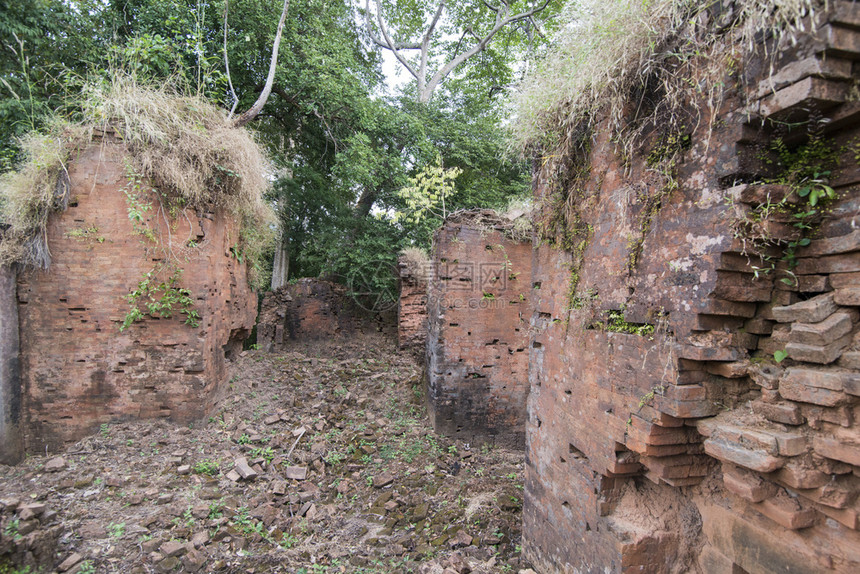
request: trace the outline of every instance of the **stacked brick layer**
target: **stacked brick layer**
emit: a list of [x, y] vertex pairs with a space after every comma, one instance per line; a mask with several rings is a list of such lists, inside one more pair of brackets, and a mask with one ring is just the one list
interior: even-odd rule
[[[166, 417], [179, 421], [192, 421], [204, 416], [225, 380], [224, 356], [240, 345], [254, 326], [256, 297], [248, 287], [245, 268], [230, 254], [238, 239], [238, 228], [226, 213], [182, 211], [171, 221], [155, 194], [137, 191], [141, 201], [152, 205], [144, 220], [158, 244], [135, 231], [128, 214], [126, 162], [122, 146], [107, 139], [86, 149], [69, 165], [71, 204], [66, 211], [50, 219], [47, 237], [53, 259], [50, 270], [19, 273], [17, 295], [20, 320], [20, 354], [23, 385], [23, 425], [27, 450], [43, 451], [84, 436], [103, 423], [122, 419]], [[180, 286], [190, 290], [200, 319], [197, 329], [184, 324], [184, 317], [177, 312], [172, 318], [147, 317], [120, 333], [119, 328], [130, 306], [125, 298], [152, 269], [165, 259], [164, 245], [169, 245], [182, 272]]]
[[[600, 125], [589, 159], [591, 170], [585, 193], [592, 206], [582, 214], [593, 230], [579, 266], [571, 254], [541, 244], [534, 253], [526, 474], [523, 551], [541, 572], [706, 572], [710, 573], [853, 572], [860, 570], [860, 400], [860, 323], [860, 242], [858, 232], [860, 170], [853, 151], [860, 136], [860, 108], [850, 95], [860, 57], [860, 6], [837, 1], [828, 22], [779, 60], [774, 77], [756, 82], [755, 62], [747, 62], [746, 85], [724, 101], [711, 134], [707, 117], [702, 117], [678, 168], [677, 186], [646, 226], [642, 225], [646, 201], [661, 191], [641, 155], [625, 165]], [[809, 245], [797, 248], [797, 266], [789, 270], [780, 250], [754, 256], [735, 222], [781, 200], [789, 190], [784, 186], [737, 184], [770, 176], [771, 164], [765, 161], [775, 125], [807, 121], [811, 115], [825, 118], [824, 137], [840, 157], [840, 168], [829, 176], [840, 197], [830, 204]], [[654, 336], [609, 332], [594, 327], [607, 309], [621, 311], [628, 323], [657, 325]], [[775, 212], [752, 229], [789, 242], [798, 237], [793, 217]], [[571, 310], [571, 267], [578, 269], [580, 304]], [[644, 228], [641, 255], [631, 269], [630, 246]], [[541, 173], [535, 190], [538, 198], [549, 192], [549, 183]], [[784, 351], [788, 359], [776, 365], [772, 354]], [[772, 260], [778, 269], [764, 275]]]
[[531, 273], [531, 244], [510, 240], [500, 230], [450, 218], [436, 234], [434, 242], [433, 274], [429, 296], [428, 375], [428, 401], [431, 419], [437, 431], [469, 442], [502, 444], [522, 448], [524, 437], [526, 399], [528, 392], [528, 365], [529, 277]]

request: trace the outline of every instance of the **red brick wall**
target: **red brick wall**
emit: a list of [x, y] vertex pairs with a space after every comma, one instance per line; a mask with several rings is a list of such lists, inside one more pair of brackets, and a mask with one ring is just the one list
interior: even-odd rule
[[[161, 211], [153, 193], [146, 195], [153, 207], [146, 215], [146, 223], [159, 240], [157, 244], [135, 232], [129, 219], [127, 199], [122, 190], [127, 184], [123, 146], [108, 140], [91, 145], [69, 164], [72, 203], [64, 213], [52, 216], [47, 233], [53, 262], [49, 270], [20, 273], [18, 280], [22, 376], [27, 450], [43, 451], [84, 436], [103, 423], [124, 419], [166, 417], [186, 423], [204, 416], [225, 381], [225, 354], [239, 347], [254, 325], [257, 298], [247, 285], [245, 267], [229, 254], [238, 239], [238, 228], [223, 211], [199, 212], [187, 209], [172, 220]], [[167, 244], [182, 268], [181, 286], [190, 290], [200, 317], [199, 328], [183, 325], [183, 317], [147, 318], [120, 332], [119, 327], [130, 306], [124, 298], [164, 256]], [[196, 247], [187, 247], [188, 240], [196, 242]]]
[[366, 334], [378, 334], [393, 335], [394, 327], [393, 310], [385, 308], [376, 311], [363, 308], [349, 295], [347, 287], [336, 283], [319, 279], [304, 278], [266, 294], [262, 302], [258, 330], [258, 344], [267, 351], [282, 350], [291, 344], [311, 342], [344, 336], [351, 337]]
[[401, 349], [413, 349], [421, 354], [425, 351], [427, 335], [427, 322], [428, 318], [427, 307], [428, 278], [430, 271], [428, 262], [427, 269], [414, 269], [402, 259], [398, 266], [400, 273], [400, 289], [398, 303], [398, 344]]
[[513, 241], [491, 225], [476, 225], [467, 213], [463, 220], [451, 219], [437, 232], [434, 239], [433, 274], [429, 296], [428, 397], [431, 419], [437, 431], [469, 441], [496, 443], [522, 447], [528, 386], [528, 323], [530, 314], [528, 278], [531, 270], [531, 244]]
[[[678, 167], [678, 188], [665, 198], [645, 231], [641, 255], [631, 268], [629, 254], [643, 228], [641, 215], [660, 185], [646, 165], [647, 150], [625, 163], [616, 153], [604, 123], [596, 128], [585, 194], [591, 199], [582, 216], [591, 229], [580, 264], [573, 253], [541, 244], [534, 252], [531, 299], [534, 307], [530, 356], [524, 518], [524, 555], [542, 572], [673, 572], [744, 573], [857, 572], [860, 568], [860, 339], [860, 232], [860, 170], [852, 151], [860, 134], [860, 108], [847, 96], [860, 56], [860, 8], [840, 1], [843, 16], [819, 31], [820, 42], [803, 44], [777, 64], [784, 81], [776, 94], [755, 82], [754, 63], [748, 63], [747, 85], [724, 101], [712, 134], [703, 116]], [[753, 126], [753, 119], [802, 122], [812, 111], [826, 118], [825, 136], [842, 161], [829, 179], [839, 193], [809, 245], [798, 249], [798, 267], [756, 278], [755, 269], [769, 263], [747, 253], [733, 223], [770, 198], [777, 203], [786, 187], [743, 184], [767, 176], [771, 168], [763, 159], [775, 132]], [[656, 324], [657, 332], [644, 336], [595, 329], [605, 310], [620, 310], [630, 324]], [[794, 218], [775, 212], [766, 223], [772, 237], [791, 239]], [[541, 199], [550, 189], [549, 174], [539, 172], [535, 194]], [[578, 272], [578, 305], [570, 307], [571, 268]], [[834, 72], [815, 78], [824, 58]], [[783, 349], [789, 358], [776, 366], [772, 354]]]

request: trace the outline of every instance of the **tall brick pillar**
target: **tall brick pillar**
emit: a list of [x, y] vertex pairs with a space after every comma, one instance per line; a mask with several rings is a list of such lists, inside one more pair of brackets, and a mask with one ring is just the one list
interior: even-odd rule
[[449, 219], [437, 232], [434, 240], [433, 271], [429, 292], [428, 371], [428, 398], [431, 421], [438, 432], [468, 441], [523, 448], [525, 439], [526, 403], [528, 392], [528, 324], [531, 313], [528, 299], [532, 252], [531, 243], [511, 239], [507, 223], [491, 211], [465, 212]]

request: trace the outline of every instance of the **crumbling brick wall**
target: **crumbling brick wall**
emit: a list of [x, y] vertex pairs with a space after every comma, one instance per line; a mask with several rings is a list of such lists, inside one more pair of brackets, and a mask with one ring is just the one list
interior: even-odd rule
[[123, 419], [166, 417], [183, 423], [204, 417], [225, 382], [225, 356], [234, 351], [253, 328], [256, 312], [256, 297], [247, 284], [246, 269], [230, 253], [238, 238], [238, 227], [224, 211], [198, 212], [184, 210], [169, 224], [153, 193], [144, 198], [154, 205], [139, 226], [145, 225], [163, 243], [169, 235], [182, 272], [179, 285], [190, 290], [200, 317], [198, 328], [183, 324], [184, 317], [177, 312], [172, 318], [146, 317], [121, 332], [119, 328], [130, 307], [125, 298], [166, 255], [153, 241], [135, 230], [124, 190], [128, 187], [123, 145], [107, 138], [83, 150], [69, 166], [72, 199], [66, 211], [51, 218], [47, 233], [53, 261], [49, 270], [18, 273], [17, 296], [20, 321], [20, 357], [23, 386], [22, 411], [26, 448], [31, 451], [53, 450], [98, 428], [100, 424]]
[[398, 263], [398, 268], [400, 275], [400, 286], [398, 304], [398, 344], [401, 349], [412, 349], [423, 352], [426, 346], [427, 334], [427, 303], [428, 279], [430, 272], [428, 261], [425, 269], [401, 256]]
[[522, 448], [524, 437], [528, 358], [529, 284], [532, 248], [530, 242], [512, 240], [506, 234], [506, 225], [491, 212], [468, 212], [448, 219], [435, 235], [432, 259], [433, 275], [429, 294], [428, 399], [431, 421], [437, 431], [466, 441], [496, 443]]
[[[648, 149], [626, 161], [617, 154], [605, 124], [599, 125], [589, 154], [581, 258], [575, 251], [539, 244], [533, 262], [533, 303], [524, 516], [524, 553], [543, 572], [706, 572], [710, 573], [853, 572], [860, 570], [860, 431], [858, 311], [860, 304], [860, 172], [854, 151], [860, 132], [860, 108], [849, 95], [857, 80], [856, 60], [860, 59], [860, 11], [854, 3], [837, 2], [829, 23], [780, 59], [773, 80], [763, 80], [749, 61], [746, 77], [730, 79], [741, 87], [724, 101], [712, 126], [705, 112], [677, 166], [677, 188], [649, 202], [662, 191], [648, 165]], [[785, 251], [788, 242], [800, 240], [794, 209], [768, 210], [790, 192], [787, 186], [747, 184], [773, 174], [766, 157], [779, 125], [803, 123], [820, 117], [816, 124], [840, 163], [829, 179], [838, 195], [795, 251], [796, 268]], [[786, 240], [779, 248], [752, 249], [749, 236], [765, 229], [769, 237]], [[551, 174], [539, 171], [535, 193], [540, 200], [552, 193]], [[801, 145], [808, 135], [787, 134], [787, 145]]]
[[346, 286], [320, 279], [304, 278], [266, 294], [262, 302], [257, 331], [257, 340], [261, 348], [270, 352], [286, 349], [290, 344], [325, 340], [338, 337], [381, 333], [387, 335], [393, 334], [394, 325], [391, 309], [372, 310], [363, 308], [350, 294]]

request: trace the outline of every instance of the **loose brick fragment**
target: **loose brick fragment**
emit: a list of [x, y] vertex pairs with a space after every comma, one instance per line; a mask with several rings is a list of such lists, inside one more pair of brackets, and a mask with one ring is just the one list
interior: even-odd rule
[[826, 371], [801, 368], [793, 368], [788, 371], [779, 384], [779, 394], [785, 399], [824, 406], [833, 407], [845, 404], [851, 400], [842, 390], [843, 384], [841, 375]]
[[774, 495], [778, 488], [772, 483], [762, 479], [760, 475], [735, 467], [724, 468], [723, 478], [723, 482], [726, 488], [731, 492], [750, 502], [756, 503]]

